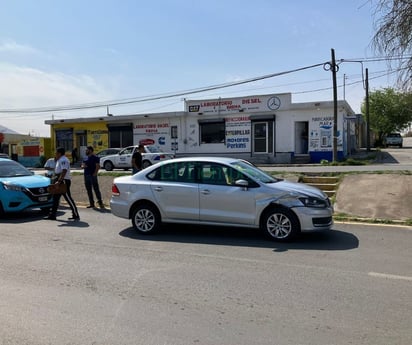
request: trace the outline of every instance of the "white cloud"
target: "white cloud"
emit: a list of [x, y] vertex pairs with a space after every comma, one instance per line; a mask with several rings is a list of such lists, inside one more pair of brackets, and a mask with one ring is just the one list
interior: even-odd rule
[[28, 54], [34, 54], [39, 55], [37, 54], [42, 54], [42, 52], [28, 45], [24, 45], [16, 43], [15, 41], [10, 40], [6, 40], [0, 43], [0, 53], [7, 53]]
[[[38, 69], [17, 66], [10, 64], [0, 63], [0, 110], [11, 109], [16, 109], [39, 108], [97, 102], [111, 99], [112, 97], [95, 79], [87, 75], [72, 75], [61, 73], [54, 73]], [[4, 125], [21, 133], [27, 133], [31, 131], [43, 135], [49, 135], [49, 126], [44, 124], [44, 119], [51, 119], [51, 112], [46, 114], [14, 114], [0, 113], [0, 124]], [[85, 113], [90, 114], [89, 111], [81, 111], [72, 116], [80, 117]], [[57, 113], [61, 115], [64, 113]]]

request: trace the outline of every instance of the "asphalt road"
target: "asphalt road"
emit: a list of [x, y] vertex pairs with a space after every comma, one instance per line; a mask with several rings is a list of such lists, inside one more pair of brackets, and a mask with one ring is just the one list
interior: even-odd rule
[[256, 344], [406, 344], [410, 344], [412, 337], [412, 228], [354, 224], [336, 224], [333, 231], [322, 234], [309, 234], [292, 244], [281, 244], [267, 241], [252, 230], [168, 226], [157, 236], [142, 236], [134, 233], [128, 221], [114, 217], [107, 211], [80, 209], [81, 221], [76, 223], [65, 221], [71, 212], [64, 209], [58, 216], [59, 221], [47, 221], [32, 213], [0, 220], [0, 344], [68, 344], [137, 344], [152, 345], [177, 344], [245, 345]]

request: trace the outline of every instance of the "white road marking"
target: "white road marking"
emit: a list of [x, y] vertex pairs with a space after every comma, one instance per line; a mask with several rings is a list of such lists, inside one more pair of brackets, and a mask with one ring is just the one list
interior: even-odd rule
[[369, 272], [368, 275], [371, 276], [380, 278], [391, 279], [401, 280], [412, 281], [412, 277], [408, 276], [404, 276], [388, 274], [373, 272]]

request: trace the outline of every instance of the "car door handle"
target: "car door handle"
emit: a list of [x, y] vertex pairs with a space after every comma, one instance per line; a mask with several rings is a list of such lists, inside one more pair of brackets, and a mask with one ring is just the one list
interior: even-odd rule
[[156, 192], [157, 191], [159, 192], [164, 190], [163, 189], [163, 188], [159, 186], [158, 186], [154, 188]]
[[205, 195], [206, 195], [210, 194], [210, 191], [206, 189], [204, 190], [202, 190], [201, 193]]

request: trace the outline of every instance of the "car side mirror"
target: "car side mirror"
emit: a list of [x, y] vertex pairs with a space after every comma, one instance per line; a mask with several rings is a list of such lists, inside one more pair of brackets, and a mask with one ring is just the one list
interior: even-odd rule
[[235, 181], [235, 186], [237, 186], [241, 187], [245, 190], [247, 190], [249, 185], [248, 181], [247, 181], [243, 179], [240, 179]]

